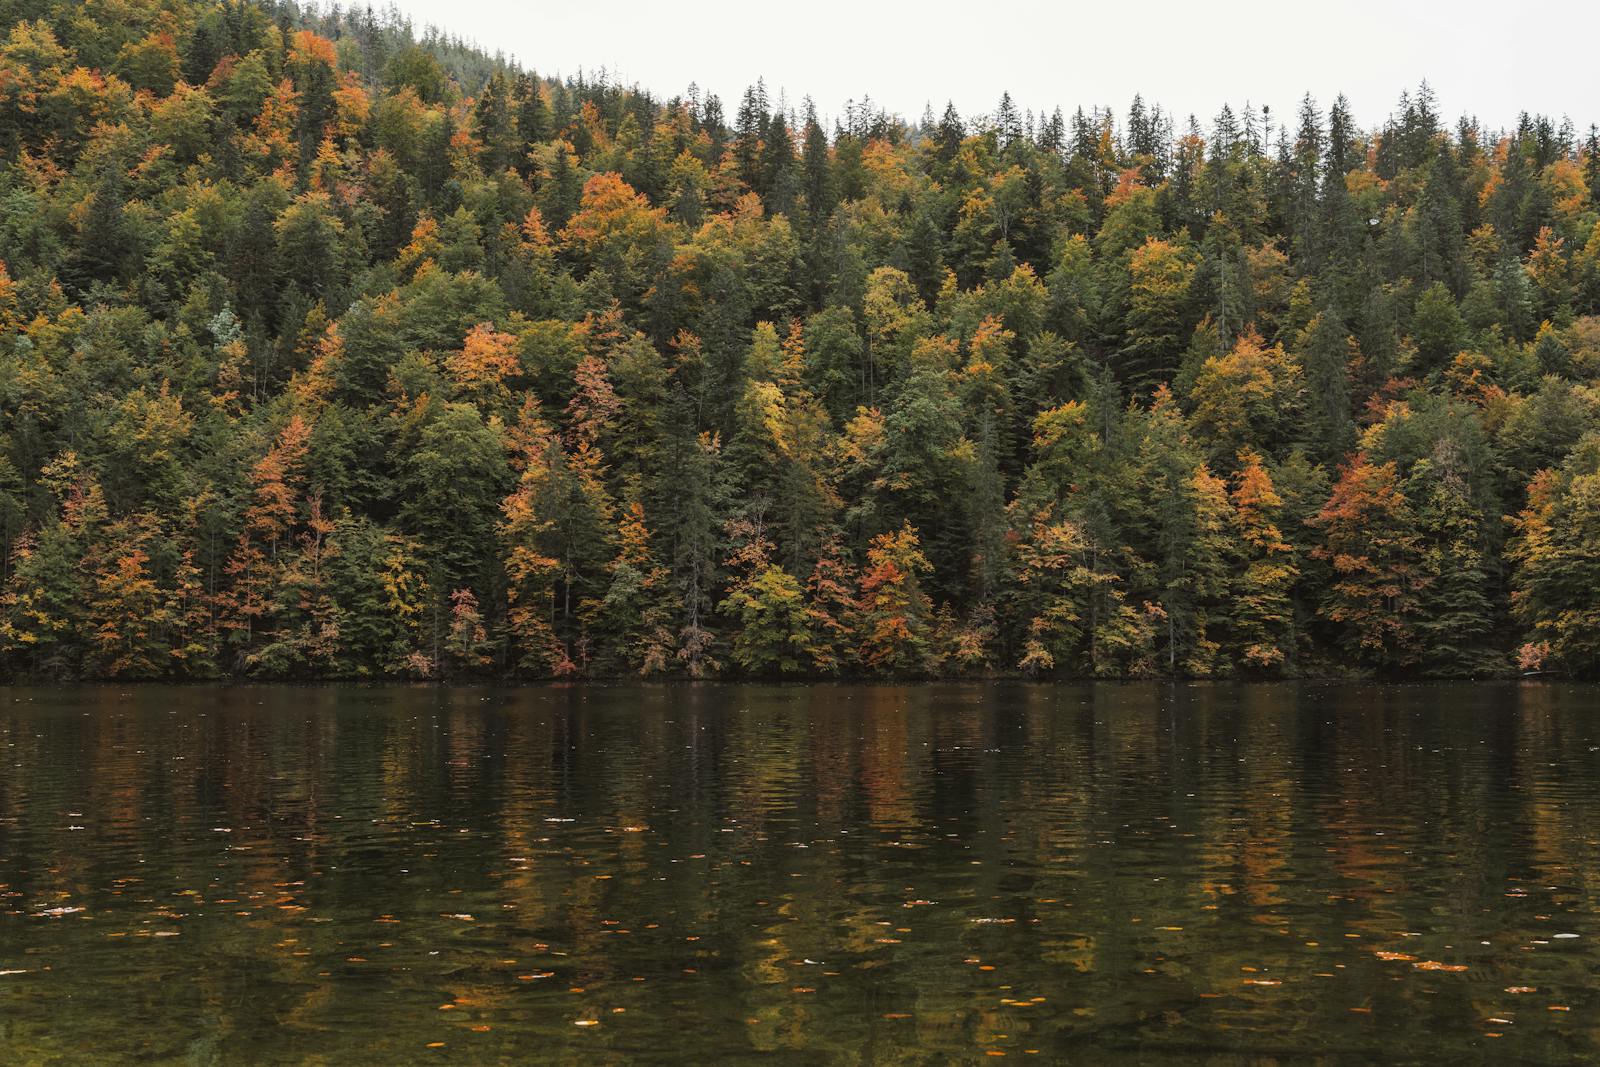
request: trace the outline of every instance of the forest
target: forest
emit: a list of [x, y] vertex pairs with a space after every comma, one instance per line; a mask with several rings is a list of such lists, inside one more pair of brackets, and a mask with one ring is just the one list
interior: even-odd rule
[[1035, 111], [1003, 94], [990, 115], [927, 111], [915, 122], [856, 101], [832, 119], [757, 84], [727, 103], [695, 87], [669, 98], [601, 76], [549, 78], [388, 13], [237, 0], [0, 0], [0, 676], [14, 679], [820, 677], [1316, 678], [1600, 674], [1600, 133], [1528, 113], [1506, 130], [1446, 117], [1425, 83], [1406, 92], [1380, 127], [1361, 128], [1346, 101], [1305, 99], [1291, 116], [1237, 102], [1200, 121], [1148, 103]]

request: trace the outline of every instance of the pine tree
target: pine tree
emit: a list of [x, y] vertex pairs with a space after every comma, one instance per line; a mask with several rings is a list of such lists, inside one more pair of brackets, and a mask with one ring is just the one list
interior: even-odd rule
[[1343, 457], [1355, 444], [1355, 428], [1350, 413], [1350, 367], [1359, 351], [1335, 311], [1329, 308], [1316, 315], [1297, 340], [1296, 345], [1304, 372], [1306, 411], [1303, 440], [1313, 454], [1327, 462], [1334, 462]]
[[1443, 439], [1433, 458], [1415, 463], [1408, 480], [1408, 496], [1416, 501], [1417, 522], [1422, 541], [1422, 571], [1426, 584], [1420, 596], [1417, 628], [1422, 651], [1420, 666], [1428, 674], [1457, 677], [1493, 673], [1502, 666], [1487, 645], [1495, 622], [1489, 596], [1491, 581], [1483, 565], [1481, 518], [1472, 501], [1459, 456], [1448, 439]]

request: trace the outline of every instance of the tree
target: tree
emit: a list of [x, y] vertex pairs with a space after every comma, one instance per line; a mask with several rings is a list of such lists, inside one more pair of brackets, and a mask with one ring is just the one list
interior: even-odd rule
[[835, 673], [854, 664], [858, 653], [853, 626], [859, 607], [856, 591], [856, 576], [842, 558], [837, 538], [830, 538], [822, 547], [806, 584], [807, 622], [810, 632], [809, 648], [812, 669], [822, 673]]
[[1489, 594], [1491, 579], [1483, 564], [1484, 532], [1459, 451], [1451, 439], [1441, 440], [1433, 456], [1414, 465], [1408, 480], [1408, 496], [1416, 502], [1418, 530], [1422, 540], [1422, 573], [1426, 583], [1420, 595], [1418, 629], [1422, 650], [1421, 667], [1428, 674], [1453, 677], [1492, 674], [1503, 666], [1487, 645], [1495, 622]]
[[921, 579], [933, 570], [921, 550], [917, 533], [908, 522], [898, 530], [874, 537], [867, 552], [867, 566], [860, 579], [861, 596], [854, 628], [859, 638], [861, 662], [870, 670], [897, 673], [924, 671], [930, 650], [933, 609], [921, 586]]
[[1217, 631], [1228, 597], [1233, 516], [1225, 484], [1210, 471], [1190, 438], [1176, 402], [1164, 385], [1157, 390], [1151, 408], [1132, 420], [1135, 453], [1131, 458], [1129, 489], [1137, 494], [1139, 502], [1118, 503], [1118, 510], [1136, 521], [1138, 561], [1128, 571], [1142, 570], [1143, 560], [1151, 563], [1150, 574], [1135, 587], [1158, 606], [1166, 638], [1164, 653], [1166, 673], [1206, 675], [1219, 669]]
[[472, 405], [452, 402], [443, 404], [421, 428], [401, 470], [399, 482], [404, 501], [401, 511], [408, 530], [422, 541], [436, 571], [431, 581], [442, 599], [452, 589], [483, 574], [487, 560], [492, 559], [493, 533], [500, 501], [504, 498], [510, 477], [505, 438], [497, 420], [488, 420]]
[[33, 672], [67, 679], [82, 668], [81, 657], [89, 632], [84, 608], [94, 562], [99, 553], [103, 528], [109, 513], [98, 479], [86, 468], [76, 452], [66, 451], [42, 468], [39, 478], [55, 500], [58, 512], [35, 533], [24, 534], [14, 547], [11, 579], [0, 599], [0, 649], [19, 658]]
[[1144, 394], [1158, 383], [1170, 379], [1177, 368], [1183, 338], [1187, 303], [1196, 268], [1186, 254], [1172, 243], [1152, 237], [1134, 251], [1129, 261], [1125, 339], [1117, 359], [1117, 376], [1133, 394]]
[[1562, 467], [1539, 472], [1528, 487], [1528, 504], [1514, 521], [1516, 537], [1507, 553], [1515, 565], [1511, 601], [1513, 617], [1529, 630], [1530, 639], [1521, 652], [1522, 665], [1590, 677], [1600, 670], [1600, 435], [1590, 434], [1579, 443]]
[[1465, 329], [1455, 299], [1443, 282], [1436, 282], [1424, 291], [1417, 301], [1412, 320], [1412, 334], [1417, 347], [1418, 359], [1417, 372], [1424, 373], [1442, 367], [1454, 357], [1460, 345]]
[[96, 676], [114, 678], [158, 678], [166, 670], [167, 630], [174, 621], [151, 568], [150, 548], [158, 533], [158, 517], [147, 513], [110, 526], [92, 578], [87, 613], [94, 640], [86, 669]]
[[617, 553], [611, 564], [604, 595], [586, 604], [586, 629], [595, 647], [595, 665], [603, 670], [617, 665], [645, 676], [668, 672], [674, 666], [676, 635], [673, 624], [675, 614], [670, 573], [656, 558], [643, 504], [635, 499], [623, 506], [618, 524]]
[[447, 662], [456, 671], [473, 672], [490, 666], [493, 661], [493, 648], [477, 598], [471, 589], [456, 589], [451, 595], [451, 620], [444, 647]]
[[715, 634], [710, 628], [719, 584], [720, 534], [728, 508], [729, 487], [725, 473], [720, 439], [717, 434], [692, 430], [692, 410], [682, 393], [674, 400], [667, 445], [669, 458], [662, 477], [663, 499], [661, 527], [670, 546], [669, 567], [678, 597], [677, 657], [683, 670], [693, 678], [716, 672], [718, 665], [714, 652]]
[[1350, 412], [1350, 367], [1360, 352], [1334, 310], [1329, 309], [1317, 314], [1300, 334], [1296, 344], [1304, 374], [1306, 406], [1303, 439], [1319, 458], [1329, 461], [1337, 460], [1348, 452], [1355, 442], [1355, 428]]
[[346, 514], [335, 521], [331, 535], [332, 549], [326, 555], [327, 594], [338, 607], [338, 674], [350, 677], [379, 677], [403, 674], [427, 676], [434, 673], [434, 662], [424, 649], [432, 640], [425, 632], [433, 597], [427, 581], [427, 567], [418, 541], [364, 518]]
[[258, 639], [270, 630], [270, 611], [274, 596], [280, 546], [289, 540], [298, 517], [298, 505], [311, 426], [297, 414], [288, 420], [265, 455], [251, 470], [251, 501], [244, 512], [238, 542], [224, 569], [230, 585], [218, 598], [221, 624], [231, 632], [231, 642], [237, 645], [241, 664], [254, 653]]
[[722, 608], [739, 622], [739, 628], [732, 644], [732, 658], [744, 671], [757, 675], [794, 674], [810, 668], [814, 662], [811, 627], [804, 589], [798, 580], [778, 566], [768, 563], [733, 584]]
[[1225, 455], [1240, 448], [1269, 449], [1289, 437], [1288, 430], [1299, 422], [1303, 408], [1303, 377], [1300, 365], [1278, 345], [1268, 347], [1253, 327], [1246, 331], [1226, 355], [1206, 359], [1198, 375], [1190, 397], [1193, 431], [1198, 437], [1213, 442], [1213, 449]]
[[[1084, 565], [1088, 546], [1080, 530], [1071, 522], [1056, 516], [1053, 506], [1048, 505], [1025, 517], [1026, 527], [1013, 533], [1013, 588], [1006, 606], [1023, 628], [1022, 655], [1016, 666], [1029, 673], [1045, 673], [1077, 665], [1084, 652], [1088, 595], [1096, 583], [1105, 580]], [[1012, 508], [1020, 512], [1020, 502]]]
[[626, 300], [636, 299], [658, 266], [670, 234], [663, 209], [653, 207], [616, 173], [596, 174], [584, 184], [580, 203], [560, 233], [566, 247], [578, 257], [607, 274], [612, 291]]
[[1328, 562], [1334, 577], [1318, 614], [1334, 625], [1338, 642], [1355, 661], [1383, 670], [1409, 666], [1419, 657], [1419, 595], [1428, 584], [1422, 560], [1422, 546], [1411, 505], [1399, 487], [1394, 463], [1372, 465], [1364, 454], [1356, 454], [1342, 470], [1328, 500], [1314, 521], [1324, 534], [1312, 557]]
[[1229, 617], [1230, 642], [1246, 670], [1284, 672], [1293, 662], [1298, 642], [1292, 592], [1299, 574], [1293, 547], [1285, 541], [1279, 529], [1283, 503], [1259, 454], [1247, 450], [1239, 454], [1239, 469], [1230, 492], [1246, 563], [1234, 591], [1234, 603]]
[[[571, 509], [559, 506], [577, 500], [584, 518], [599, 521], [604, 513], [587, 514], [589, 500], [568, 476], [566, 458], [553, 434], [530, 402], [521, 413], [515, 438], [521, 471], [517, 485], [500, 503], [501, 519], [498, 529], [506, 578], [506, 619], [513, 665], [540, 675], [564, 676], [577, 669], [565, 641], [557, 632], [557, 619], [570, 623], [574, 607], [572, 591], [579, 587], [577, 558], [569, 556], [566, 563], [548, 553], [570, 543], [558, 527], [558, 516], [570, 531], [576, 527]], [[557, 589], [564, 593], [558, 608]]]

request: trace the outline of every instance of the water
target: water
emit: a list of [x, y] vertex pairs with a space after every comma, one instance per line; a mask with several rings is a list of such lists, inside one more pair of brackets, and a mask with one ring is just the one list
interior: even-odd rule
[[944, 685], [907, 687], [0, 689], [0, 1062], [30, 1063], [729, 1062], [947, 1063], [1011, 1057], [1078, 1063], [1563, 1062], [1600, 1057], [1600, 689], [1543, 685], [1377, 687]]

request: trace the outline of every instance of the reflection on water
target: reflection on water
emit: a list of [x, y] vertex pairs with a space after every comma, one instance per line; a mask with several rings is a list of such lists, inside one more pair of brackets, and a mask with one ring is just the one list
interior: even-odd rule
[[1550, 686], [1032, 686], [1020, 685], [462, 689], [0, 689], [0, 1059], [7, 1063], [98, 1062], [708, 1062], [765, 1056], [780, 1062], [922, 1063], [1012, 1056], [1087, 1063], [1479, 1060], [1557, 1063], [1599, 1056], [1600, 689]]

